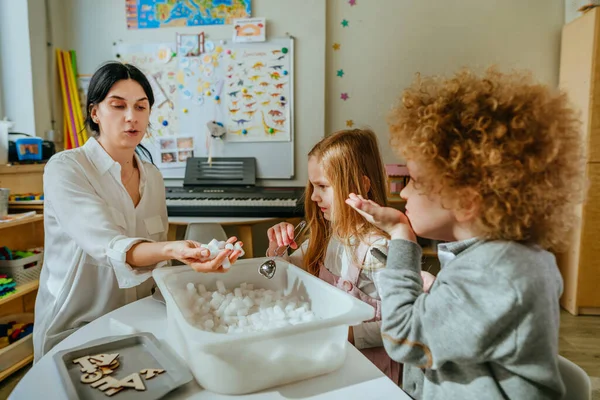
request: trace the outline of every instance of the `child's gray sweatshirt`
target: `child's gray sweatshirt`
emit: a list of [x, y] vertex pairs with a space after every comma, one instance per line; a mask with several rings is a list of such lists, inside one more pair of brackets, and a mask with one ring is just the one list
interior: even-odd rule
[[416, 399], [492, 400], [497, 399], [561, 399], [564, 389], [558, 366], [559, 298], [562, 291], [562, 281], [553, 255], [545, 250], [509, 241], [486, 241], [471, 239], [466, 241], [442, 244], [439, 249], [442, 268], [428, 295], [423, 293], [421, 275], [421, 247], [411, 241], [391, 240], [386, 268], [379, 274], [382, 303], [382, 332], [384, 345], [391, 358], [405, 364], [403, 387], [406, 392]]

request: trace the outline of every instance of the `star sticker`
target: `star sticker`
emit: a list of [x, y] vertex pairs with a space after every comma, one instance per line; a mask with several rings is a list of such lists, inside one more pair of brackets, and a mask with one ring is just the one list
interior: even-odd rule
[[337, 43], [334, 43], [332, 46], [335, 51], [336, 49], [336, 51], [340, 49], [341, 48], [341, 44]]
[[349, 6], [355, 6], [356, 4], [356, 0], [350, 0], [347, 2], [351, 5]]
[[339, 77], [343, 77], [344, 73], [343, 69], [339, 69], [341, 70], [337, 70], [337, 76]]
[[349, 95], [345, 92], [343, 94], [342, 92], [340, 98], [345, 101], [349, 99]]
[[347, 27], [349, 26], [349, 22], [345, 19], [343, 20], [342, 20], [341, 24], [343, 27]]
[[353, 119], [352, 121], [351, 119], [346, 121], [346, 126], [349, 127], [353, 127], [354, 125]]

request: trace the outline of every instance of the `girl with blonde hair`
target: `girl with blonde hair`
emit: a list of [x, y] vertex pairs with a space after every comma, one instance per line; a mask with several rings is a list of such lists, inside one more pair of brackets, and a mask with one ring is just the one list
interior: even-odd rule
[[390, 359], [384, 350], [381, 335], [381, 304], [376, 275], [386, 266], [371, 255], [370, 248], [376, 248], [387, 254], [389, 236], [380, 229], [366, 222], [360, 214], [344, 203], [350, 193], [357, 193], [380, 204], [387, 204], [386, 191], [386, 177], [381, 159], [376, 136], [371, 130], [356, 129], [341, 131], [325, 138], [315, 145], [308, 155], [308, 181], [305, 194], [305, 213], [310, 238], [299, 247], [294, 241], [294, 226], [286, 222], [275, 225], [268, 230], [269, 243], [268, 256], [273, 256], [277, 247], [287, 245], [298, 250], [289, 256], [290, 262], [304, 268], [312, 274], [375, 307], [375, 317], [349, 329], [349, 340], [384, 373], [398, 384], [401, 376], [401, 366]]

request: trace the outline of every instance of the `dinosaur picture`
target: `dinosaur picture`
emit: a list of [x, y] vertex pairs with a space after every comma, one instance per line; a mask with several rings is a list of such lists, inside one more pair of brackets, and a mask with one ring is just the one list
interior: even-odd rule
[[[230, 89], [223, 90], [221, 112], [225, 119], [223, 123], [228, 127], [228, 139], [237, 142], [289, 141], [291, 128], [290, 124], [292, 108], [290, 102], [292, 98], [292, 66], [293, 58], [289, 56], [289, 47], [278, 44], [270, 44], [251, 45], [257, 47], [247, 49], [241, 45], [236, 44], [229, 48], [225, 44], [222, 57], [214, 60], [223, 63], [219, 66], [215, 66], [215, 74], [223, 79], [222, 87]], [[220, 89], [213, 85], [210, 89], [214, 96], [219, 94]], [[237, 60], [232, 60], [230, 55], [235, 53]], [[219, 101], [210, 103], [217, 105]]]
[[238, 126], [243, 125], [249, 122], [250, 122], [250, 120], [240, 119], [238, 120], [231, 120], [236, 123], [237, 123]]

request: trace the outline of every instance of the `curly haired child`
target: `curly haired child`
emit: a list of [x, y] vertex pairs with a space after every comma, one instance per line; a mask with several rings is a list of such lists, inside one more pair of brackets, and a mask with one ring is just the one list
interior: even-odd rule
[[[558, 368], [559, 299], [563, 283], [551, 250], [565, 249], [567, 234], [577, 219], [576, 206], [583, 201], [585, 157], [578, 116], [569, 106], [566, 95], [534, 82], [530, 76], [516, 73], [504, 74], [492, 69], [480, 77], [465, 69], [451, 78], [420, 78], [406, 90], [390, 115], [391, 144], [407, 160], [411, 181], [400, 195], [407, 201], [405, 214], [351, 193], [346, 202], [391, 237], [387, 266], [378, 276], [382, 306], [382, 333], [386, 350], [393, 360], [404, 363], [404, 390], [417, 399], [559, 399], [565, 391]], [[449, 242], [438, 245], [441, 269], [428, 294], [423, 292], [420, 274], [421, 249], [415, 242], [415, 235]]]

